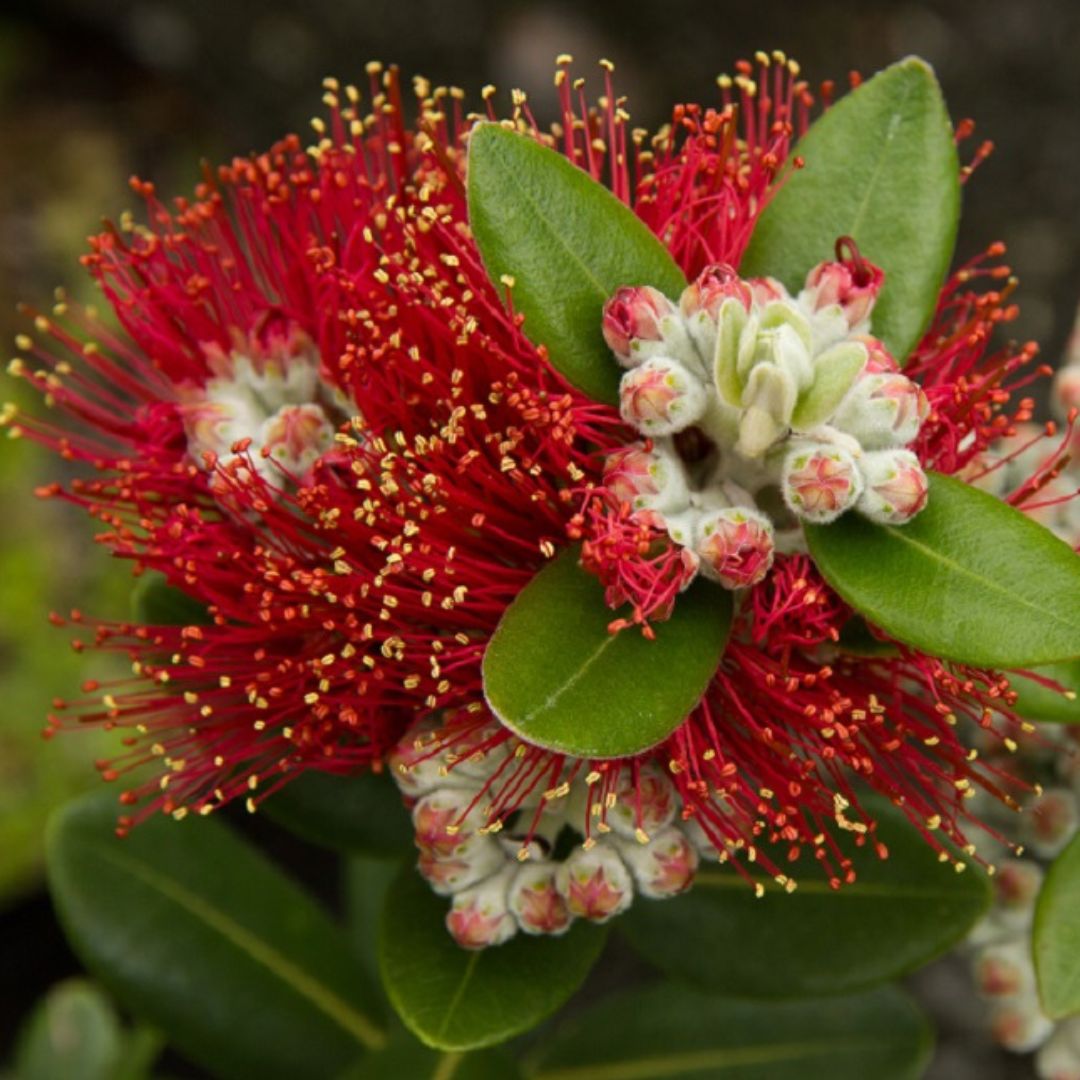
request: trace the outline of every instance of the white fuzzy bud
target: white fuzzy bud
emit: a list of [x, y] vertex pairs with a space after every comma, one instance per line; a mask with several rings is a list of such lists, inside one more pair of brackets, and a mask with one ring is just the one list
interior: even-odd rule
[[652, 436], [671, 435], [696, 423], [704, 414], [707, 403], [706, 387], [697, 376], [676, 360], [666, 357], [654, 357], [623, 376], [620, 388], [620, 412], [626, 422], [644, 434]]
[[587, 850], [583, 847], [577, 848], [559, 867], [556, 874], [557, 887], [572, 915], [600, 923], [605, 922], [628, 908], [633, 901], [634, 891], [631, 875], [615, 849], [601, 840]]

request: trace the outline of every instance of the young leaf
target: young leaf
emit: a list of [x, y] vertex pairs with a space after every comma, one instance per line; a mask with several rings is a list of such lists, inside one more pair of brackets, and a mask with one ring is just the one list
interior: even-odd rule
[[391, 777], [384, 773], [363, 772], [353, 776], [308, 771], [291, 782], [263, 803], [263, 809], [269, 817], [311, 843], [339, 850], [394, 858], [412, 849], [413, 831], [400, 795]]
[[701, 580], [677, 598], [672, 618], [655, 624], [656, 640], [648, 640], [634, 627], [612, 635], [607, 629], [615, 614], [605, 605], [603, 588], [597, 578], [580, 567], [577, 548], [567, 550], [540, 571], [508, 607], [490, 641], [483, 660], [484, 691], [490, 708], [505, 726], [530, 743], [581, 757], [604, 758], [635, 754], [659, 743], [679, 726], [696, 705], [717, 668], [729, 634], [732, 615], [731, 593]]
[[532, 341], [547, 348], [550, 363], [574, 385], [597, 400], [617, 405], [621, 371], [601, 335], [602, 304], [621, 286], [650, 285], [675, 298], [685, 286], [685, 278], [663, 245], [628, 207], [568, 159], [527, 136], [491, 123], [478, 125], [470, 136], [468, 166], [468, 209], [471, 229], [491, 280], [502, 294], [504, 275], [514, 278], [513, 306], [525, 316], [524, 331]]
[[885, 284], [872, 315], [873, 331], [902, 363], [919, 339], [934, 311], [937, 295], [951, 260], [959, 216], [959, 177], [957, 151], [946, 107], [931, 68], [914, 56], [891, 65], [825, 111], [794, 149], [806, 166], [790, 172], [757, 223], [739, 272], [744, 276], [773, 275], [793, 290], [801, 289], [808, 270], [830, 256], [839, 236], [853, 236], [864, 256], [885, 270]]
[[1052, 680], [1064, 689], [1064, 693], [1051, 689], [1020, 673], [1009, 673], [1011, 689], [1018, 693], [1015, 711], [1026, 719], [1045, 722], [1080, 723], [1080, 659], [1035, 669], [1031, 672]]
[[333, 1077], [364, 1051], [384, 1044], [376, 993], [351, 953], [348, 941], [308, 896], [220, 823], [205, 818], [177, 823], [162, 816], [138, 826], [122, 841], [115, 836], [116, 798], [109, 792], [80, 800], [60, 810], [51, 821], [47, 847], [49, 884], [61, 922], [80, 957], [128, 1008], [163, 1030], [178, 1049], [222, 1077]]
[[688, 980], [703, 989], [749, 997], [786, 997], [844, 993], [896, 978], [931, 961], [961, 939], [989, 906], [990, 890], [984, 875], [972, 869], [960, 874], [942, 862], [895, 808], [874, 806], [880, 824], [878, 835], [888, 848], [888, 859], [880, 860], [873, 851], [849, 841], [842, 846], [855, 863], [857, 881], [834, 891], [818, 868], [806, 866], [790, 896], [779, 886], [769, 888], [759, 900], [740, 875], [712, 864], [703, 865], [692, 890], [668, 902], [638, 902], [617, 924], [639, 952], [667, 973]]
[[933, 1043], [929, 1024], [908, 996], [892, 986], [855, 997], [778, 1003], [764, 1003], [704, 995], [677, 985], [664, 984], [635, 989], [607, 999], [569, 1021], [540, 1043], [526, 1070], [530, 1080], [768, 1080], [803, 1080], [826, 1077], [830, 1080], [917, 1080], [927, 1067]]
[[1080, 835], [1077, 835], [1051, 865], [1038, 896], [1034, 922], [1033, 953], [1039, 994], [1044, 1012], [1053, 1019], [1060, 1019], [1080, 1012]]
[[560, 938], [539, 938], [520, 934], [503, 945], [479, 951], [467, 951], [456, 945], [444, 926], [448, 900], [436, 896], [412, 867], [405, 867], [389, 891], [380, 932], [380, 965], [387, 994], [402, 1020], [426, 1045], [445, 1050], [470, 1050], [494, 1045], [532, 1027], [556, 1009], [576, 990], [598, 957], [606, 937], [606, 929], [579, 922]]
[[1009, 669], [1050, 663], [1080, 657], [1080, 556], [1046, 529], [1003, 502], [956, 479], [931, 474], [928, 506], [918, 517], [900, 526], [881, 526], [850, 512], [829, 526], [807, 526], [805, 531], [811, 554], [825, 579], [854, 609], [897, 640], [944, 659], [980, 666]]

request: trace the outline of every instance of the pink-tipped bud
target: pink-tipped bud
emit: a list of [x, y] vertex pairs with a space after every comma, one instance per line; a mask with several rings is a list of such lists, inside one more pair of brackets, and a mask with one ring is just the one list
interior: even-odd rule
[[651, 355], [655, 355], [655, 347], [664, 340], [664, 320], [678, 315], [675, 305], [656, 289], [648, 286], [627, 286], [619, 289], [603, 306], [602, 330], [605, 341], [621, 365], [632, 368]]
[[644, 434], [652, 436], [671, 435], [696, 423], [704, 413], [708, 401], [704, 384], [683, 365], [667, 357], [654, 357], [624, 375], [620, 388], [620, 412], [625, 421]]
[[1080, 1018], [1073, 1017], [1067, 1019], [1058, 1025], [1051, 1036], [1040, 1049], [1035, 1061], [1036, 1073], [1040, 1080], [1080, 1080]]
[[1053, 1022], [1041, 1012], [1036, 995], [1025, 995], [1016, 999], [1003, 1001], [993, 1007], [990, 1019], [990, 1031], [995, 1042], [1014, 1053], [1030, 1053], [1047, 1040], [1054, 1028]]
[[605, 459], [603, 475], [604, 485], [615, 498], [630, 505], [636, 510], [678, 512], [689, 504], [689, 490], [684, 468], [677, 455], [665, 446], [655, 446], [649, 451], [642, 443], [633, 443], [616, 450]]
[[898, 363], [880, 339], [867, 334], [851, 335], [850, 340], [861, 344], [867, 349], [867, 362], [864, 370], [864, 374], [874, 374], [899, 371]]
[[516, 867], [511, 864], [492, 877], [457, 894], [446, 917], [446, 926], [456, 943], [462, 948], [475, 950], [503, 944], [517, 933], [518, 925], [507, 903], [507, 892]]
[[857, 506], [860, 513], [879, 524], [902, 524], [910, 520], [924, 509], [928, 498], [928, 483], [926, 475], [915, 455], [907, 450], [868, 451], [859, 461], [863, 479], [863, 488]]
[[526, 863], [517, 872], [509, 889], [509, 906], [521, 930], [530, 934], [542, 934], [559, 935], [569, 929], [572, 919], [565, 900], [557, 888], [555, 880], [556, 867], [550, 863]]
[[977, 991], [987, 998], [1006, 998], [1029, 992], [1034, 988], [1034, 972], [1029, 955], [1029, 944], [1026, 937], [1020, 940], [986, 946], [977, 953], [974, 963], [974, 975]]
[[507, 859], [498, 842], [491, 837], [474, 834], [469, 840], [459, 845], [453, 855], [443, 858], [436, 856], [429, 850], [422, 851], [417, 864], [418, 870], [438, 895], [452, 895], [488, 878], [507, 863]]
[[559, 866], [556, 876], [557, 886], [572, 915], [603, 923], [625, 910], [632, 903], [634, 892], [630, 873], [613, 847], [601, 841], [590, 848], [579, 847]]
[[1026, 809], [1024, 820], [1024, 837], [1033, 852], [1041, 858], [1052, 859], [1060, 853], [1072, 838], [1080, 825], [1077, 798], [1070, 789], [1054, 788], [1043, 792]]
[[849, 452], [839, 447], [821, 444], [798, 449], [788, 455], [783, 467], [782, 482], [782, 493], [787, 506], [797, 517], [815, 524], [829, 524], [855, 504], [861, 493], [862, 482], [856, 462]]
[[854, 329], [868, 319], [884, 281], [884, 271], [861, 257], [854, 245], [848, 238], [843, 238], [837, 245], [837, 255], [843, 257], [846, 246], [848, 256], [840, 261], [825, 261], [813, 268], [807, 276], [805, 287], [799, 300], [815, 312], [826, 308], [839, 307], [850, 329]]
[[614, 791], [615, 799], [604, 820], [617, 835], [646, 841], [670, 824], [674, 817], [678, 806], [674, 785], [657, 764], [649, 762], [641, 765], [636, 771], [628, 766], [621, 770]]
[[1025, 926], [1031, 921], [1036, 900], [1042, 884], [1044, 873], [1040, 866], [1032, 860], [1011, 858], [999, 862], [997, 872], [992, 880], [998, 914], [1005, 917], [1012, 925]]
[[471, 791], [446, 788], [434, 791], [421, 798], [413, 809], [412, 816], [415, 833], [415, 844], [422, 854], [438, 859], [447, 859], [461, 856], [477, 838], [476, 827], [478, 814], [471, 807], [475, 800], [475, 794]]
[[747, 280], [750, 288], [753, 301], [762, 308], [770, 302], [790, 300], [791, 298], [783, 284], [777, 279], [770, 277], [758, 277]]
[[633, 841], [624, 841], [620, 846], [620, 851], [634, 878], [637, 888], [641, 895], [651, 899], [660, 899], [674, 896], [688, 889], [692, 884], [697, 870], [699, 859], [696, 849], [680, 828], [670, 827], [660, 832], [647, 844], [639, 844]]
[[925, 394], [919, 386], [902, 374], [885, 372], [861, 375], [832, 420], [834, 426], [852, 435], [867, 449], [882, 449], [909, 445], [918, 435], [922, 424], [929, 415], [929, 404]]
[[702, 312], [715, 323], [720, 307], [724, 300], [731, 297], [739, 300], [748, 312], [753, 300], [750, 284], [742, 280], [730, 265], [716, 262], [705, 267], [691, 284], [682, 293], [679, 306], [684, 316], [688, 319]]
[[765, 577], [772, 565], [775, 553], [773, 527], [768, 518], [755, 510], [745, 507], [731, 507], [704, 514], [698, 526], [695, 550], [701, 560], [701, 573], [729, 589], [747, 588], [756, 584]]

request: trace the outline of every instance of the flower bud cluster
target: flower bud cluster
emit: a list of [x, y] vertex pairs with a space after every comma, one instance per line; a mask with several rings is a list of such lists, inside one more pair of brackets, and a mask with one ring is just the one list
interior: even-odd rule
[[290, 333], [274, 334], [267, 340], [239, 337], [228, 352], [216, 344], [205, 349], [211, 376], [204, 384], [183, 387], [179, 406], [192, 458], [201, 465], [230, 457], [238, 447], [243, 447], [257, 474], [270, 485], [281, 486], [284, 475], [301, 478], [333, 444], [338, 426], [357, 411], [354, 405], [326, 379], [313, 341], [295, 328]]
[[590, 788], [596, 777], [576, 778], [526, 799], [511, 822], [492, 820], [485, 802], [489, 781], [519, 746], [512, 738], [485, 753], [462, 759], [450, 745], [434, 742], [433, 725], [421, 723], [406, 734], [390, 757], [391, 772], [411, 809], [418, 855], [418, 869], [436, 893], [450, 898], [446, 927], [459, 946], [473, 950], [501, 944], [518, 933], [560, 935], [578, 918], [603, 923], [627, 909], [637, 896], [656, 900], [677, 895], [691, 886], [699, 863], [699, 850], [678, 818], [679, 800], [671, 780], [654, 764], [642, 765], [635, 783], [625, 766], [602, 805], [591, 800]]
[[[922, 389], [901, 373], [883, 343], [869, 335], [869, 318], [883, 279], [882, 271], [854, 255], [814, 267], [795, 298], [775, 279], [743, 280], [727, 265], [710, 265], [684, 291], [677, 304], [649, 286], [621, 288], [605, 305], [602, 327], [606, 342], [625, 371], [620, 388], [620, 415], [644, 437], [609, 456], [604, 474], [608, 491], [640, 512], [651, 512], [677, 543], [695, 553], [701, 572], [729, 588], [744, 588], [762, 579], [772, 563], [780, 524], [762, 512], [757, 497], [766, 489], [779, 492], [793, 521], [781, 523], [790, 534], [800, 522], [826, 524], [852, 508], [879, 523], [901, 524], [920, 512], [927, 499], [927, 479], [911, 446], [930, 410]], [[683, 460], [678, 435], [691, 429], [708, 452]]]

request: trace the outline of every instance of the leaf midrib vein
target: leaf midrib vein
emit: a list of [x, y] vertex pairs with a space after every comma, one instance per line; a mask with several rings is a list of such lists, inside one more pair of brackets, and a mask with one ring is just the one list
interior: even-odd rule
[[366, 1048], [372, 1050], [382, 1049], [386, 1042], [386, 1034], [369, 1019], [323, 984], [309, 975], [280, 952], [267, 944], [224, 912], [175, 881], [155, 871], [138, 861], [107, 848], [101, 848], [102, 855], [119, 868], [128, 872], [164, 897], [220, 933], [228, 941], [304, 998]]

